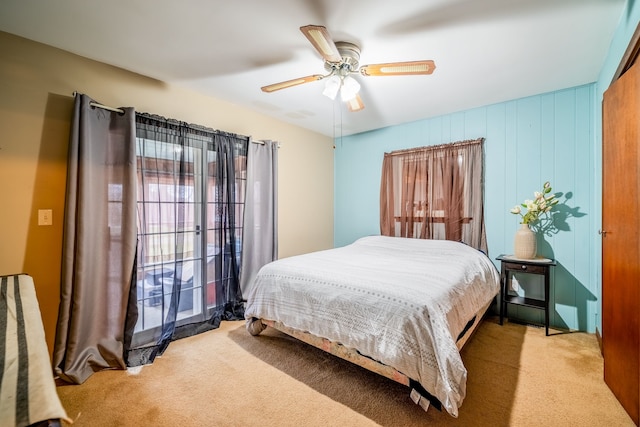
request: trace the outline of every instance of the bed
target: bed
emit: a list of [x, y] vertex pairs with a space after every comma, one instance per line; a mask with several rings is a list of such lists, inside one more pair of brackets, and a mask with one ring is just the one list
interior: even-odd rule
[[489, 258], [483, 253], [462, 243], [444, 240], [432, 240], [379, 236], [367, 236], [343, 247], [286, 258], [267, 264], [260, 270], [248, 295], [245, 311], [247, 330], [257, 336], [265, 327], [270, 326], [408, 386], [411, 398], [425, 409], [431, 404], [443, 408], [455, 418], [466, 393], [466, 373], [459, 351], [466, 342], [499, 291], [499, 273]]
[[38, 302], [32, 277], [24, 274], [0, 276], [0, 347], [2, 351], [0, 355], [0, 426], [32, 426], [61, 425], [61, 420], [71, 422], [62, 406], [57, 393]]

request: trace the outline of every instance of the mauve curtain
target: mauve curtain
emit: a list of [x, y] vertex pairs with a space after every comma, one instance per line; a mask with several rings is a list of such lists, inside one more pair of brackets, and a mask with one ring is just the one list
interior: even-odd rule
[[127, 335], [125, 332], [136, 251], [136, 212], [135, 131], [133, 108], [123, 108], [123, 113], [114, 112], [90, 105], [93, 101], [86, 95], [76, 94], [68, 155], [68, 166], [63, 241], [60, 303], [53, 359], [54, 372], [64, 380], [73, 383], [83, 383], [93, 372], [107, 368], [126, 368], [123, 352]]
[[254, 141], [249, 144], [247, 163], [247, 185], [245, 211], [243, 230], [244, 234], [240, 281], [242, 295], [247, 296], [252, 288], [255, 277], [259, 269], [266, 264], [277, 259], [278, 254], [277, 227], [277, 186], [278, 142], [268, 141]]
[[383, 163], [380, 193], [380, 227], [382, 235], [460, 241], [487, 253], [487, 249], [483, 210], [483, 146], [484, 138], [480, 139], [385, 153]]

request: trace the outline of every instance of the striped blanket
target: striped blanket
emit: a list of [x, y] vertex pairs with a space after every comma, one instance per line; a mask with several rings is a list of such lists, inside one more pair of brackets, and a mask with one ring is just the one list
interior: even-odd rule
[[44, 334], [44, 330], [33, 281], [29, 275], [0, 276], [0, 426], [27, 426], [41, 421], [62, 419], [71, 422], [62, 406], [56, 391], [51, 365]]

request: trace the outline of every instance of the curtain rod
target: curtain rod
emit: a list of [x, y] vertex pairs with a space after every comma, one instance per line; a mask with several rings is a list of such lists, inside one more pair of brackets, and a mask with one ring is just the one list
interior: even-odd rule
[[[96, 107], [115, 112], [122, 114], [124, 113], [124, 110], [117, 108], [108, 106], [94, 102], [90, 102], [89, 105], [93, 107]], [[74, 98], [77, 94], [78, 93], [74, 90], [73, 94]]]
[[398, 155], [411, 153], [416, 152], [432, 150], [441, 149], [447, 147], [459, 147], [483, 142], [485, 138], [481, 138], [476, 139], [472, 140], [467, 140], [450, 143], [441, 144], [432, 146], [426, 146], [393, 151], [385, 154], [386, 155]]
[[[252, 138], [250, 138], [250, 140], [253, 144], [254, 143], [261, 145], [265, 145], [265, 141], [259, 140], [255, 140]], [[276, 143], [276, 148], [280, 148], [281, 147], [281, 143], [277, 142], [279, 143]]]
[[[105, 109], [111, 111], [120, 113], [124, 113], [124, 110], [117, 108], [108, 106], [94, 102], [90, 102], [90, 106]], [[255, 140], [251, 139], [251, 141], [258, 144], [265, 145], [265, 141]], [[281, 144], [277, 142], [276, 148], [280, 148]], [[73, 93], [74, 98], [78, 94], [75, 90]]]
[[93, 102], [90, 102], [90, 106], [95, 107], [101, 108], [107, 110], [123, 114], [124, 112], [124, 110], [118, 108], [106, 106], [106, 105], [101, 104]]

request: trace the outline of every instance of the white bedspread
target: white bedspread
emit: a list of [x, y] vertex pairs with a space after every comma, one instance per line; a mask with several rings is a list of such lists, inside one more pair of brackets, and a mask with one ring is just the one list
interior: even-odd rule
[[465, 397], [467, 372], [456, 346], [456, 339], [470, 319], [497, 294], [499, 287], [499, 273], [487, 256], [475, 249], [460, 243], [443, 240], [429, 240], [376, 236], [368, 236], [360, 239], [348, 246], [278, 260], [263, 267], [258, 274], [253, 290], [248, 296], [245, 317], [280, 321], [285, 325], [357, 349], [360, 353], [393, 367], [416, 381], [437, 398], [452, 416], [457, 417], [459, 407]]

